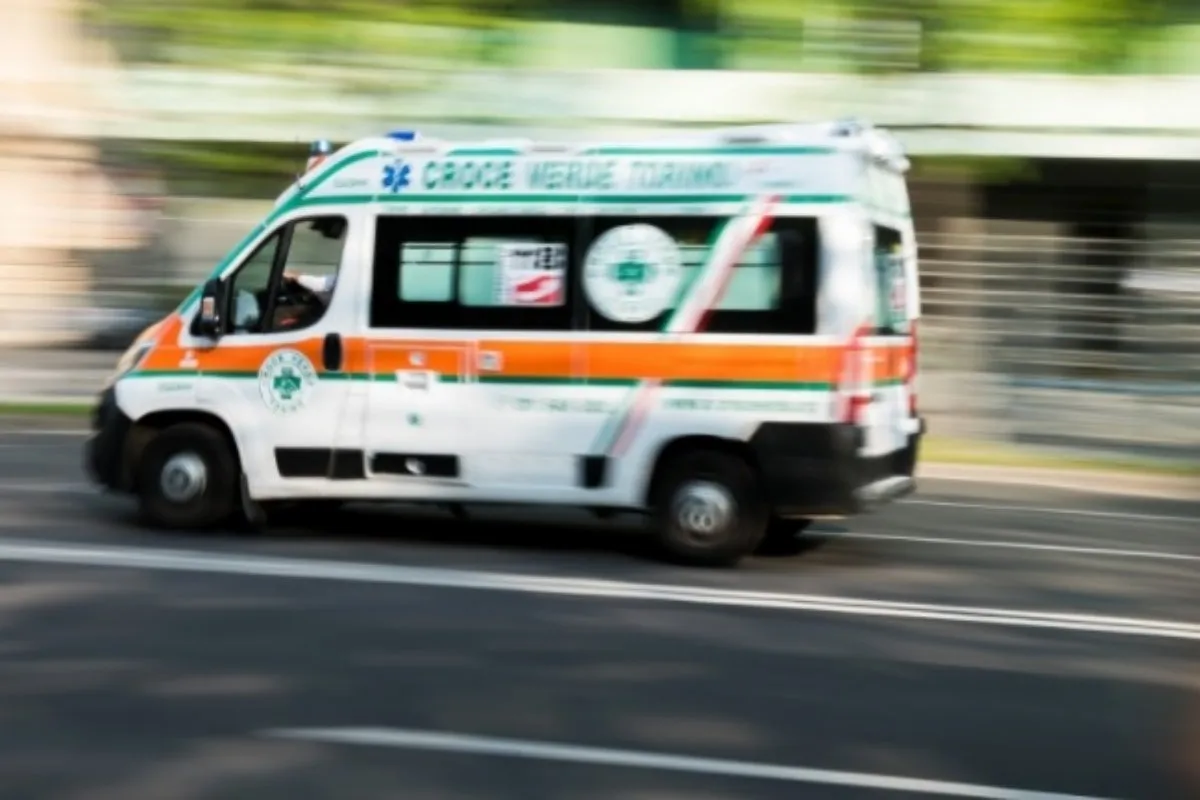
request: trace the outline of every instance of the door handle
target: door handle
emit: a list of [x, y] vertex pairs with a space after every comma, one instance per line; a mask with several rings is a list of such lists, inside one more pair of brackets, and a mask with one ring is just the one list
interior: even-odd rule
[[334, 372], [341, 371], [343, 363], [344, 351], [341, 334], [331, 332], [325, 335], [322, 350], [322, 366], [325, 371]]

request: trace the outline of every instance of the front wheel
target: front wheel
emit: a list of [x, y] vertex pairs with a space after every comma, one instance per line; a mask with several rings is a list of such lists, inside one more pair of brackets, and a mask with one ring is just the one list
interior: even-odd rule
[[220, 432], [206, 424], [184, 423], [169, 427], [154, 436], [145, 447], [137, 468], [137, 492], [142, 519], [151, 525], [176, 529], [199, 529], [211, 527], [230, 518], [237, 506], [239, 468], [231, 446]]
[[732, 566], [756, 549], [766, 530], [768, 513], [756, 473], [746, 461], [730, 454], [714, 451], [692, 451], [668, 464], [656, 491], [654, 499], [655, 520], [660, 545], [673, 560], [700, 566]]

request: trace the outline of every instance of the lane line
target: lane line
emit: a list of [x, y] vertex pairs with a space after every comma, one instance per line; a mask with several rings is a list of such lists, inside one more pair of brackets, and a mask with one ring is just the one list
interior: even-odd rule
[[814, 531], [811, 536], [832, 540], [849, 539], [906, 542], [957, 546], [1055, 552], [1137, 559], [1154, 559], [1176, 561], [1200, 561], [1200, 555], [1158, 551], [1145, 551], [1111, 548], [1050, 544], [1042, 544], [1012, 541], [918, 536], [860, 532], [826, 533]]
[[678, 772], [704, 775], [855, 788], [985, 800], [1101, 800], [1100, 798], [899, 776], [672, 754], [649, 751], [617, 749], [475, 735], [395, 728], [299, 728], [262, 731], [259, 735], [270, 738], [333, 744], [397, 748], [447, 753]]
[[[0, 427], [0, 437], [4, 438], [37, 437], [76, 437], [81, 438], [90, 436], [92, 432], [88, 429], [83, 428], [77, 429], [13, 429]], [[15, 447], [19, 445], [7, 445]]]
[[1031, 513], [1094, 518], [1106, 518], [1139, 521], [1154, 521], [1196, 523], [1200, 516], [1193, 517], [1125, 512], [1064, 508], [951, 501], [939, 501], [915, 499], [900, 500], [899, 505], [910, 505], [977, 510]]
[[52, 481], [40, 482], [0, 480], [0, 493], [37, 494], [83, 494], [97, 496], [104, 494], [100, 489], [85, 482], [70, 482]]
[[111, 546], [52, 545], [0, 538], [0, 561], [335, 581], [577, 597], [646, 601], [734, 608], [747, 608], [951, 622], [1200, 641], [1200, 624], [1125, 617], [863, 599], [824, 595], [803, 595], [628, 582], [600, 579], [547, 577], [533, 575], [277, 557], [231, 555], [208, 552]]

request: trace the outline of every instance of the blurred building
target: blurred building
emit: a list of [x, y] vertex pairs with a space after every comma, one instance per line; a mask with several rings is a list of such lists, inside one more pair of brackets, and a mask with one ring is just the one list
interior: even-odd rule
[[95, 75], [95, 48], [81, 39], [75, 5], [67, 0], [5, 0], [0, 25], [0, 210], [0, 343], [42, 344], [78, 338], [76, 319], [88, 306], [90, 272], [79, 258], [83, 251], [122, 246], [133, 234], [122, 198], [98, 168], [97, 148], [92, 139], [94, 124], [104, 110], [88, 88]]

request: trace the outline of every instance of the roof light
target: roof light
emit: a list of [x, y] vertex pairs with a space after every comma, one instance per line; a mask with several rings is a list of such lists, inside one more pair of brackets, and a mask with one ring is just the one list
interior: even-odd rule
[[833, 135], [839, 137], [852, 137], [862, 135], [867, 127], [863, 122], [856, 118], [845, 118], [836, 121], [833, 125]]
[[405, 130], [394, 130], [387, 133], [387, 138], [388, 138], [398, 141], [415, 141], [418, 137], [417, 131]]
[[310, 145], [308, 158], [305, 171], [307, 173], [319, 165], [333, 152], [333, 148], [332, 143], [328, 140], [323, 139], [313, 141]]

